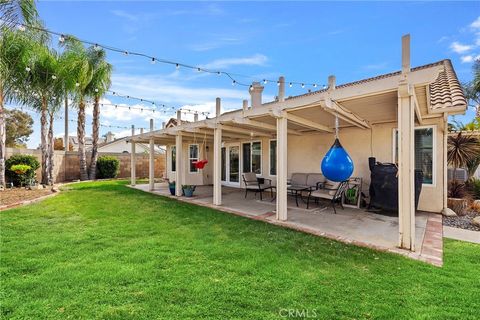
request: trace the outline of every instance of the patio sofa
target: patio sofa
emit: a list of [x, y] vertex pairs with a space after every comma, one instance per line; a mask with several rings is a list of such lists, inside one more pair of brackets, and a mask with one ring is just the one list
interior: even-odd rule
[[314, 189], [312, 188], [317, 189], [323, 186], [327, 180], [325, 176], [323, 174], [319, 173], [293, 173], [291, 177], [287, 182], [289, 185], [293, 186], [309, 188]]

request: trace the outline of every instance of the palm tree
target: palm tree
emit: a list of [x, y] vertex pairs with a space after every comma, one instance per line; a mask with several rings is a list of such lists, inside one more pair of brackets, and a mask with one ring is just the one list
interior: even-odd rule
[[14, 101], [18, 101], [24, 91], [25, 74], [27, 66], [27, 62], [31, 53], [30, 46], [31, 43], [25, 34], [19, 31], [11, 30], [7, 28], [2, 28], [0, 38], [0, 189], [5, 188], [5, 140], [6, 136], [4, 114], [4, 103]]
[[13, 27], [17, 25], [17, 23], [24, 23], [28, 25], [35, 25], [38, 21], [38, 12], [34, 0], [0, 0], [1, 24], [2, 27]]
[[474, 63], [473, 68], [473, 79], [472, 81], [468, 83], [463, 85], [464, 90], [466, 96], [469, 101], [473, 102], [472, 106], [476, 108], [476, 118], [480, 117], [480, 60], [476, 60]]
[[[23, 46], [27, 43], [21, 39], [17, 39], [16, 42], [13, 36], [12, 27], [20, 23], [42, 27], [42, 23], [39, 19], [38, 14], [34, 0], [0, 0], [0, 82], [0, 190], [5, 187], [5, 140], [4, 103], [7, 101], [15, 100], [15, 92], [19, 89], [14, 86], [19, 70], [26, 68], [22, 64], [23, 59], [28, 51]], [[41, 41], [47, 40], [45, 34]], [[18, 63], [11, 63], [15, 61]]]
[[50, 166], [51, 165], [49, 147], [51, 141], [48, 137], [48, 119], [49, 107], [54, 97], [60, 82], [58, 78], [59, 70], [59, 63], [58, 56], [55, 51], [42, 44], [35, 42], [33, 49], [33, 54], [30, 63], [27, 80], [31, 91], [27, 97], [25, 102], [40, 111], [41, 137], [42, 171], [42, 184], [51, 185], [52, 183], [50, 176], [51, 171]]
[[[88, 180], [87, 166], [85, 144], [85, 115], [86, 99], [88, 92], [88, 87], [93, 77], [93, 67], [89, 59], [89, 55], [83, 44], [73, 37], [69, 36], [66, 39], [63, 44], [65, 51], [63, 55], [63, 61], [65, 61], [62, 74], [70, 76], [65, 76], [67, 88], [73, 88], [72, 93], [78, 110], [77, 121], [77, 135], [79, 146], [80, 176], [80, 180]], [[67, 82], [71, 80], [71, 84]]]
[[93, 46], [88, 49], [88, 53], [92, 67], [93, 65], [93, 76], [87, 88], [87, 95], [93, 98], [93, 111], [92, 134], [92, 147], [91, 160], [89, 170], [89, 179], [94, 180], [96, 177], [96, 166], [98, 155], [98, 146], [100, 122], [100, 99], [110, 87], [111, 83], [112, 65], [106, 61], [106, 52], [102, 49], [98, 50]]
[[458, 133], [457, 135], [451, 136], [448, 137], [447, 148], [447, 160], [449, 165], [453, 166], [453, 181], [456, 181], [456, 168], [465, 168], [471, 162], [475, 161], [479, 157], [480, 153], [480, 144], [478, 139], [472, 135], [462, 135], [462, 133]]

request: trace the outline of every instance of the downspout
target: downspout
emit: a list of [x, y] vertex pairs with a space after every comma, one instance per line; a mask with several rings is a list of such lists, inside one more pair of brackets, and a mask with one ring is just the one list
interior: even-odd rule
[[448, 147], [447, 149], [448, 141], [448, 114], [446, 111], [444, 114], [444, 120], [443, 141], [443, 166], [444, 164], [443, 171], [443, 193], [444, 191], [443, 198], [443, 205], [444, 211], [448, 206], [447, 202], [448, 194], [448, 160], [447, 162], [448, 156]]

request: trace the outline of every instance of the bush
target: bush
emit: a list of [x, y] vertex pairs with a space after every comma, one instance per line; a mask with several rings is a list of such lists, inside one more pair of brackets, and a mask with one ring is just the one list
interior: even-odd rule
[[97, 163], [98, 177], [102, 179], [114, 178], [118, 175], [120, 163], [119, 161], [116, 157], [110, 156], [102, 156], [98, 158]]
[[476, 179], [474, 178], [468, 182], [468, 189], [470, 189], [472, 196], [473, 194], [474, 199], [480, 199], [480, 179]]
[[[36, 157], [31, 155], [27, 155], [17, 154], [19, 155], [14, 155], [7, 159], [5, 164], [6, 166], [6, 178], [8, 182], [12, 182], [15, 186], [19, 186], [26, 181], [31, 179], [36, 180], [36, 169], [40, 168], [40, 164]], [[20, 177], [13, 169], [12, 171], [12, 166], [16, 165], [23, 165], [31, 167]]]

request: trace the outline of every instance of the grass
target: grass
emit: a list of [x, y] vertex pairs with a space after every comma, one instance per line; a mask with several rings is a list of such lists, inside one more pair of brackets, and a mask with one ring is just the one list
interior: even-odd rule
[[480, 284], [480, 246], [456, 241], [445, 241], [445, 267], [439, 268], [398, 256], [344, 244], [212, 210], [130, 189], [117, 181], [75, 184], [57, 196], [36, 204], [0, 213], [1, 241], [0, 246], [1, 318], [34, 319], [259, 319], [278, 318], [285, 313], [284, 309], [294, 309], [312, 318], [365, 319], [473, 319], [478, 317]]

